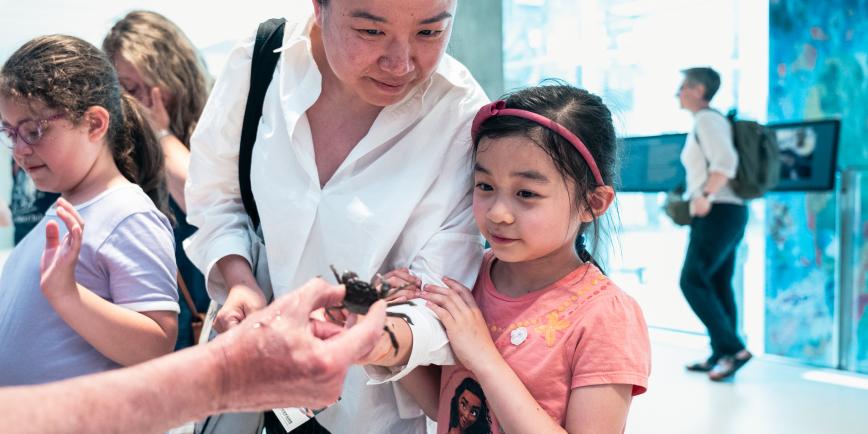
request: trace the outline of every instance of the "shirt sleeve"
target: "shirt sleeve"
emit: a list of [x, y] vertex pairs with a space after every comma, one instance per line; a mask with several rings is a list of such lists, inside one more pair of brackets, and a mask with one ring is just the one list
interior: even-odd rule
[[154, 311], [168, 311], [179, 312], [176, 276], [177, 271], [174, 254], [174, 238], [167, 221], [156, 212], [143, 212], [130, 215], [119, 224], [106, 239], [98, 251], [99, 260], [109, 277], [109, 293], [114, 304], [139, 312]]
[[571, 385], [573, 389], [586, 386], [606, 384], [633, 384], [633, 395], [637, 395], [645, 392], [650, 371], [650, 344], [647, 326], [638, 304], [626, 294], [621, 293], [598, 301], [588, 306], [588, 311], [582, 314], [582, 323], [575, 352], [572, 356], [573, 375]]
[[250, 79], [253, 46], [256, 39], [252, 37], [237, 45], [230, 54], [225, 67], [215, 84], [191, 139], [191, 156], [188, 176], [185, 186], [185, 198], [187, 206], [187, 220], [199, 229], [183, 243], [189, 259], [206, 275], [206, 286], [211, 298], [220, 303], [224, 303], [228, 291], [220, 273], [213, 267], [218, 260], [229, 255], [240, 255], [252, 264], [248, 216], [242, 203], [238, 178], [238, 162], [241, 132]]
[[735, 178], [738, 162], [738, 155], [734, 146], [731, 126], [728, 120], [718, 113], [706, 110], [697, 114], [696, 119], [695, 132], [698, 143], [708, 163], [708, 172], [717, 172], [725, 175], [730, 179]]
[[[423, 225], [425, 219], [438, 218], [438, 230], [430, 236], [410, 262], [409, 270], [426, 284], [443, 285], [441, 278], [448, 275], [471, 289], [476, 279], [483, 256], [482, 238], [476, 226], [471, 207], [472, 191], [472, 159], [470, 143], [470, 119], [455, 128], [442, 172], [418, 206], [411, 220]], [[415, 306], [403, 305], [389, 308], [390, 312], [405, 313], [412, 321], [413, 346], [407, 365], [390, 368], [367, 366], [366, 370], [373, 383], [399, 380], [419, 365], [450, 365], [455, 363], [445, 330], [433, 312], [425, 306], [424, 300], [414, 300]], [[412, 236], [421, 231], [414, 230], [412, 222], [403, 232]]]

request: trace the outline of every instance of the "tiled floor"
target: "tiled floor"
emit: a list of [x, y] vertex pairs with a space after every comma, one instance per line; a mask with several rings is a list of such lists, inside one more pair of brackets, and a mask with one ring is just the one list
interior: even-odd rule
[[855, 375], [833, 370], [819, 369], [791, 364], [783, 361], [756, 357], [744, 367], [731, 383], [712, 383], [704, 375], [685, 371], [683, 365], [706, 356], [701, 340], [672, 333], [652, 331], [653, 359], [652, 375], [648, 392], [634, 399], [626, 430], [626, 434], [725, 434], [736, 433], [759, 434], [868, 434], [868, 376]]

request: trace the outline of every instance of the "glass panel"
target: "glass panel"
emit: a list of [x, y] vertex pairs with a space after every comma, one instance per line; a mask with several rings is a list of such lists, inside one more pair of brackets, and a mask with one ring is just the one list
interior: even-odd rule
[[837, 208], [836, 194], [831, 193], [780, 193], [767, 195], [767, 228], [765, 312], [765, 352], [798, 359], [805, 362], [832, 367], [837, 365], [837, 349], [834, 344], [836, 301], [835, 261], [838, 255], [839, 236], [835, 227]]
[[850, 326], [854, 337], [850, 353], [852, 362], [851, 369], [864, 373], [868, 373], [868, 245], [866, 241], [868, 237], [868, 198], [868, 172], [864, 171], [855, 174], [854, 181], [857, 187], [854, 208], [855, 225], [847, 230], [852, 230], [854, 240], [852, 244], [854, 251], [851, 256], [852, 260], [850, 270], [853, 274], [851, 280], [854, 286], [852, 304], [853, 320]]

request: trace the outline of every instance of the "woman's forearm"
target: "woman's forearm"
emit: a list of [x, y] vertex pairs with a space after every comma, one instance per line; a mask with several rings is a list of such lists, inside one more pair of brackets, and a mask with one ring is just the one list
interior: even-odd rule
[[114, 304], [100, 297], [83, 286], [75, 284], [75, 288], [71, 288], [61, 296], [49, 297], [49, 301], [56, 312], [66, 323], [104, 356], [124, 366], [135, 364], [167, 354], [173, 350], [177, 334], [177, 313], [171, 311], [137, 312]]
[[399, 380], [400, 385], [410, 394], [428, 417], [437, 422], [437, 415], [439, 403], [440, 389], [440, 377], [441, 367], [436, 365], [419, 366], [408, 374]]
[[729, 178], [725, 175], [719, 172], [709, 172], [708, 178], [703, 189], [703, 192], [714, 194], [718, 192], [729, 182]]
[[186, 213], [186, 203], [184, 193], [190, 159], [190, 151], [178, 138], [173, 135], [169, 135], [160, 140], [164, 156], [166, 176], [166, 180], [169, 193], [184, 213]]
[[379, 341], [372, 352], [373, 359], [366, 364], [389, 367], [406, 365], [409, 360], [413, 345], [413, 333], [411, 328], [405, 320], [393, 317], [387, 317], [386, 326], [393, 334], [397, 348], [397, 350], [391, 340], [389, 333], [384, 332]]
[[235, 286], [243, 285], [252, 288], [260, 288], [254, 276], [251, 265], [245, 258], [239, 255], [228, 255], [218, 260], [216, 264], [217, 270], [222, 276], [227, 288], [231, 290]]

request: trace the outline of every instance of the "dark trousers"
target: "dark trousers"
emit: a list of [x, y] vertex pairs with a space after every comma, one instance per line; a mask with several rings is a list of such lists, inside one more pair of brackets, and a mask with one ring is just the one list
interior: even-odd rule
[[707, 329], [710, 338], [713, 357], [734, 354], [745, 348], [737, 333], [737, 312], [732, 281], [735, 266], [736, 250], [744, 235], [748, 214], [746, 206], [730, 204], [713, 204], [710, 212], [707, 216], [699, 218], [694, 217], [690, 226], [690, 234], [688, 247], [680, 279], [681, 289], [689, 305]]
[[[291, 434], [330, 434], [330, 432], [318, 423], [315, 418], [308, 419], [308, 421], [291, 431]], [[286, 434], [286, 432], [276, 415], [271, 410], [265, 413], [264, 427], [267, 434]]]

